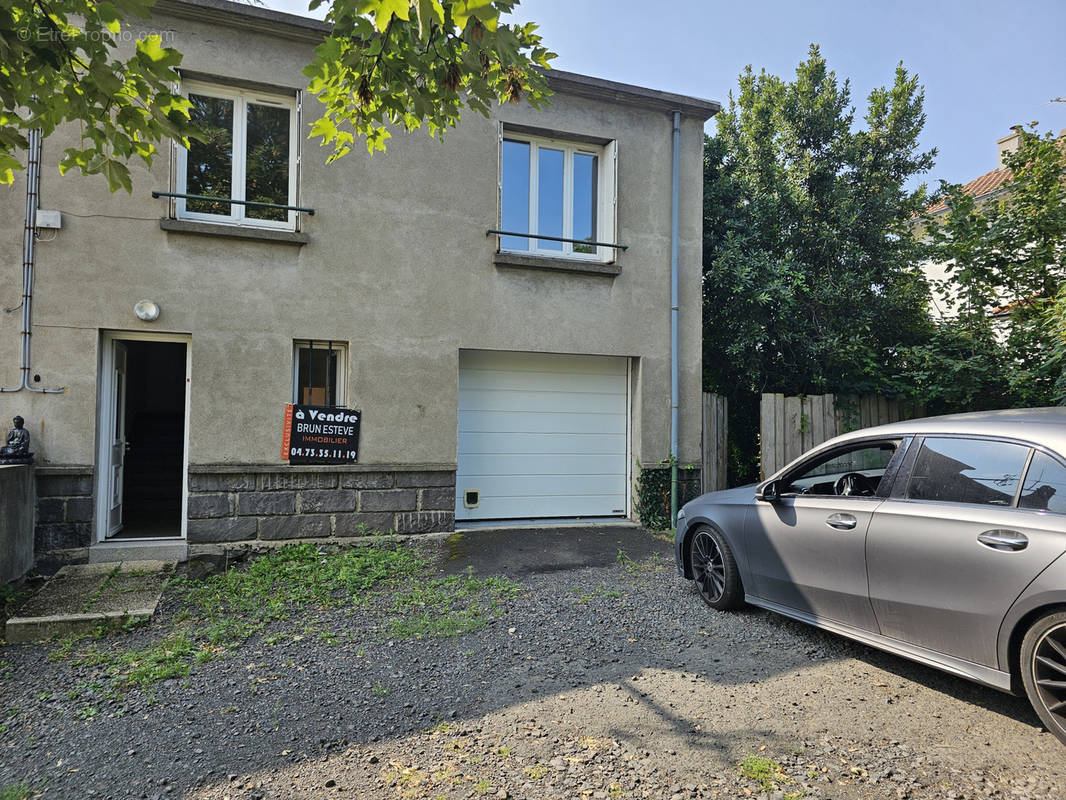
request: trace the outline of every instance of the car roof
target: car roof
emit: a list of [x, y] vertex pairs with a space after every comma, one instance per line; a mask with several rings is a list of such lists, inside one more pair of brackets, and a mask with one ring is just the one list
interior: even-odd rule
[[1066, 407], [1043, 408], [1015, 409], [964, 413], [915, 419], [866, 428], [839, 436], [832, 442], [837, 443], [874, 436], [912, 435], [921, 434], [977, 435], [1020, 439], [1044, 445], [1066, 455]]

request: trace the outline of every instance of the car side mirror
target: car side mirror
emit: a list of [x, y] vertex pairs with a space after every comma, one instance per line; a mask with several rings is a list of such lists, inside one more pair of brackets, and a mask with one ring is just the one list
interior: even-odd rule
[[755, 496], [756, 500], [768, 502], [772, 503], [778, 500], [780, 496], [780, 482], [775, 480], [768, 483], [762, 486], [756, 491]]

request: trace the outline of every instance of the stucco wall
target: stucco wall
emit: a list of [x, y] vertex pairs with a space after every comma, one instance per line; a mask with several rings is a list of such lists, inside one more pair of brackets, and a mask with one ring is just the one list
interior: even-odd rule
[[[40, 386], [66, 386], [64, 395], [0, 394], [0, 418], [23, 414], [41, 464], [93, 464], [100, 330], [191, 333], [190, 464], [277, 463], [283, 406], [291, 397], [292, 340], [308, 338], [349, 341], [348, 405], [363, 410], [360, 462], [455, 464], [458, 351], [465, 348], [615, 355], [639, 359], [634, 382], [634, 459], [651, 464], [667, 456], [669, 435], [669, 314], [671, 123], [669, 112], [557, 94], [548, 110], [539, 113], [523, 104], [500, 107], [489, 120], [468, 112], [461, 126], [437, 141], [422, 133], [393, 135], [386, 154], [369, 155], [359, 148], [332, 166], [315, 140], [304, 141], [300, 201], [318, 212], [301, 223], [311, 241], [303, 247], [163, 232], [166, 201], [150, 199], [150, 191], [170, 186], [170, 159], [161, 156], [150, 172], [135, 167], [133, 194], [108, 194], [102, 178], [59, 177], [55, 164], [71, 133], [46, 140], [40, 207], [63, 211], [63, 230], [41, 236], [34, 293], [33, 371], [41, 376]], [[618, 141], [618, 241], [628, 245], [617, 278], [495, 267], [495, 238], [484, 235], [497, 221], [497, 132], [499, 120]], [[681, 365], [680, 458], [687, 463], [700, 461], [702, 120], [684, 118], [682, 136], [680, 361]], [[156, 14], [148, 28], [175, 31], [169, 42], [185, 53], [184, 66], [197, 72], [295, 87], [306, 85], [300, 70], [311, 56], [311, 44]], [[24, 183], [21, 176], [13, 188], [0, 190], [1, 303], [7, 308], [18, 304]], [[0, 314], [0, 382], [9, 387], [19, 381], [19, 314]], [[134, 318], [133, 304], [147, 297], [161, 304], [162, 316], [152, 324]], [[304, 124], [315, 116], [314, 98], [304, 97]]]

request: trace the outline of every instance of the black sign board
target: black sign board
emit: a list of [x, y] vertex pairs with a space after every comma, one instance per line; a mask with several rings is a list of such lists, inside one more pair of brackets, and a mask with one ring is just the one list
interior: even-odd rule
[[337, 407], [301, 405], [291, 404], [287, 408], [283, 439], [282, 458], [293, 464], [329, 464], [357, 462], [361, 415], [360, 411]]

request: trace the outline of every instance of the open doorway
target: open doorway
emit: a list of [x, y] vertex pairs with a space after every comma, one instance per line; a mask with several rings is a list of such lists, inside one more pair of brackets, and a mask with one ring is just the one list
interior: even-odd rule
[[175, 538], [183, 535], [188, 357], [186, 342], [127, 338], [115, 334], [105, 337], [101, 399], [101, 429], [98, 540], [117, 540]]

